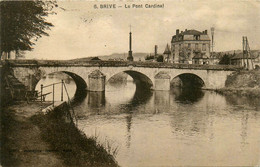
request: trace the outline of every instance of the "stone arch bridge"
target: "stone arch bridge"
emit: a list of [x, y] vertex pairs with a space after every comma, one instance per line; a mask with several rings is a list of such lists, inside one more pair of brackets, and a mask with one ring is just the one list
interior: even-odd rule
[[56, 72], [63, 72], [68, 74], [74, 79], [78, 89], [86, 89], [90, 91], [104, 91], [106, 82], [113, 76], [119, 73], [124, 72], [130, 75], [135, 80], [142, 85], [155, 90], [170, 90], [170, 84], [171, 80], [183, 74], [186, 74], [195, 76], [202, 80], [204, 89], [216, 89], [224, 87], [227, 76], [239, 69], [234, 66], [205, 65], [183, 64], [176, 64], [145, 62], [110, 61], [78, 61], [68, 60], [64, 61], [44, 60], [10, 60], [3, 63], [13, 70], [12, 71], [15, 77], [33, 91], [39, 80], [48, 74]]

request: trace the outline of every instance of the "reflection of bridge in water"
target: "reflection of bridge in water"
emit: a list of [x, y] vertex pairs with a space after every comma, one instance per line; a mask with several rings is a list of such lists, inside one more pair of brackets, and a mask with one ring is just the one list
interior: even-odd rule
[[170, 90], [171, 81], [177, 78], [184, 82], [188, 82], [192, 85], [197, 81], [198, 85], [206, 89], [215, 89], [224, 87], [227, 76], [238, 69], [238, 67], [232, 66], [228, 66], [184, 64], [177, 64], [142, 62], [106, 61], [86, 61], [82, 62], [70, 61], [58, 61], [36, 60], [15, 60], [6, 62], [13, 71], [15, 77], [32, 90], [34, 90], [36, 85], [40, 79], [49, 74], [57, 72], [64, 72], [73, 78], [77, 86], [77, 90], [104, 91], [106, 83], [111, 77], [120, 73], [125, 72], [133, 78], [138, 88], [139, 87], [143, 87], [156, 90]]

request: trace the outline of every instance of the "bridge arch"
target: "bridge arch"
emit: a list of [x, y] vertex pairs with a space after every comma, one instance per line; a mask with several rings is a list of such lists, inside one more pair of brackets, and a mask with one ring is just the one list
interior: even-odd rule
[[70, 76], [74, 81], [76, 85], [76, 91], [74, 97], [76, 98], [80, 98], [85, 96], [86, 94], [87, 84], [84, 79], [80, 76], [74, 73], [65, 71], [60, 71]]
[[206, 82], [198, 75], [193, 73], [180, 73], [182, 74], [178, 74], [178, 75], [173, 77], [170, 82], [172, 88], [173, 87], [185, 87], [198, 88], [202, 88], [206, 86]]
[[55, 72], [51, 71], [52, 72], [48, 73], [45, 71], [41, 73], [41, 74], [36, 81], [36, 82], [33, 83], [33, 90], [37, 89], [36, 88], [36, 86], [40, 81], [42, 79], [48, 75], [51, 74], [59, 73], [63, 73], [71, 77], [74, 81], [76, 86], [76, 90], [74, 95], [74, 99], [79, 99], [85, 97], [86, 93], [87, 84], [83, 78], [77, 74], [74, 73], [69, 71], [65, 71], [61, 70], [62, 71], [53, 71]]
[[151, 89], [153, 87], [153, 83], [150, 77], [149, 77], [145, 74], [141, 72], [134, 70], [126, 70], [119, 72], [115, 73], [108, 78], [107, 77], [106, 83], [107, 83], [115, 76], [121, 73], [125, 73], [132, 77], [136, 85], [137, 89], [140, 88]]

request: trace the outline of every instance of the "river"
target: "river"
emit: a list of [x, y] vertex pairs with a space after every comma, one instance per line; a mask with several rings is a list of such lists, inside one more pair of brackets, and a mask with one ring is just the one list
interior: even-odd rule
[[[253, 166], [260, 165], [260, 99], [252, 99], [244, 97], [232, 96], [223, 96], [212, 91], [182, 89], [178, 88], [168, 91], [148, 91], [141, 89], [136, 90], [136, 87], [133, 81], [129, 81], [123, 84], [115, 84], [107, 83], [105, 93], [95, 92], [88, 92], [84, 98], [74, 108], [78, 117], [78, 127], [88, 136], [95, 136], [100, 143], [104, 144], [108, 143], [113, 149], [117, 149], [116, 159], [120, 166], [229, 166]], [[74, 95], [76, 88], [74, 80], [66, 78], [66, 83], [70, 96]], [[59, 81], [61, 78], [52, 77], [41, 80], [35, 89], [39, 90], [41, 82], [45, 85], [50, 83]], [[60, 100], [60, 92], [61, 88], [57, 84], [55, 96], [56, 100]], [[51, 100], [53, 95], [49, 95], [45, 100]]]

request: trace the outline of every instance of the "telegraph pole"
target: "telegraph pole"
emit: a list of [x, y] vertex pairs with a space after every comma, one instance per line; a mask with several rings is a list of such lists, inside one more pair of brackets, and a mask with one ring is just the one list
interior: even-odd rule
[[245, 60], [245, 38], [244, 40], [245, 37], [244, 36], [242, 37], [243, 41], [243, 63], [244, 69], [246, 65]]
[[249, 65], [248, 52], [248, 48], [247, 37], [245, 37], [245, 43], [246, 43], [245, 47], [246, 51], [247, 65], [247, 69], [249, 69]]
[[246, 38], [247, 43], [248, 53], [250, 56], [251, 61], [252, 69], [254, 69], [253, 62], [253, 58], [250, 50], [249, 43], [247, 37]]
[[214, 47], [214, 34], [215, 28], [213, 27], [211, 27], [211, 32], [212, 42], [211, 46], [212, 50], [212, 54], [211, 57], [213, 57]]
[[[249, 56], [250, 55], [251, 62], [252, 68], [253, 69], [254, 69], [253, 64], [253, 58], [251, 54], [249, 45], [248, 41], [247, 36], [243, 36], [243, 60], [244, 68], [247, 68], [248, 70], [250, 69]], [[247, 60], [247, 62], [245, 62], [245, 57]]]

